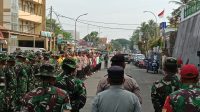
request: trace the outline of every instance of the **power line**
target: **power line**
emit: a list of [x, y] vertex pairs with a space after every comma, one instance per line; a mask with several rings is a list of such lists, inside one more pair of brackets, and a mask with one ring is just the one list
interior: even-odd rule
[[79, 20], [82, 21], [94, 23], [98, 23], [107, 24], [120, 25], [128, 25], [126, 26], [131, 25], [129, 26], [137, 25], [141, 25], [139, 24], [131, 24], [119, 23], [112, 23], [100, 22], [96, 21], [84, 20]]
[[[79, 20], [77, 22], [88, 25], [97, 27], [101, 28], [112, 29], [125, 30], [135, 30], [135, 29], [121, 28], [112, 27], [104, 26], [96, 25], [88, 23], [83, 22]], [[75, 19], [70, 17], [65, 16], [63, 15], [57, 14], [58, 16], [69, 19], [75, 21]]]

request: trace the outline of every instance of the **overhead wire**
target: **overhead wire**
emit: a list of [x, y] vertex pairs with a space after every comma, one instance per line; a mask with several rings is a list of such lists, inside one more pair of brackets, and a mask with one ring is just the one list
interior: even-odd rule
[[[88, 25], [93, 26], [100, 28], [112, 29], [125, 30], [135, 30], [135, 29], [121, 28], [117, 27], [119, 28], [116, 27], [113, 27], [103, 26], [92, 24], [80, 21], [79, 19], [77, 22]], [[69, 19], [75, 21], [75, 19], [70, 17], [65, 16], [57, 13], [58, 16]], [[56, 13], [55, 10], [54, 12]]]

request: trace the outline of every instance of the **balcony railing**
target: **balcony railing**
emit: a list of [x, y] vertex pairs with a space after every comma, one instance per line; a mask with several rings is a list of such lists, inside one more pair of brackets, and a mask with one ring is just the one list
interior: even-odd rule
[[184, 18], [186, 18], [194, 14], [199, 11], [200, 11], [200, 1], [194, 1], [196, 2], [192, 2], [188, 4], [187, 5], [184, 9]]

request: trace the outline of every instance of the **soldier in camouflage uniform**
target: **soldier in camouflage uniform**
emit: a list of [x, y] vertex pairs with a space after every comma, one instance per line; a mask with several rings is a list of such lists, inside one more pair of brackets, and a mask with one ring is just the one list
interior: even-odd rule
[[0, 76], [0, 112], [6, 112], [7, 111], [6, 106], [6, 101], [5, 98], [6, 100], [5, 93], [5, 77]]
[[5, 72], [4, 68], [5, 70], [6, 60], [6, 55], [2, 53], [1, 55], [0, 53], [0, 112], [5, 112], [7, 108], [6, 107], [6, 99], [5, 94], [6, 96], [5, 91], [6, 93], [5, 80]]
[[200, 87], [196, 85], [199, 80], [198, 77], [199, 76], [199, 72], [197, 68], [195, 65], [189, 64], [188, 65], [184, 65], [181, 70], [180, 74], [181, 76], [181, 80], [182, 84], [181, 85], [181, 89], [170, 94], [166, 99], [165, 104], [163, 108], [163, 112], [200, 112]]
[[34, 72], [35, 68], [34, 69], [35, 65], [34, 67], [35, 61], [35, 57], [33, 53], [29, 53], [27, 56], [28, 62], [27, 60], [27, 65], [26, 69], [28, 78], [27, 81], [28, 79], [27, 86], [27, 91], [29, 91], [35, 88], [35, 82], [36, 80], [34, 74], [35, 76], [35, 70]]
[[26, 69], [26, 57], [21, 52], [16, 56], [17, 60], [15, 67], [16, 79], [16, 87], [17, 85], [15, 95], [16, 95], [15, 100], [15, 111], [19, 111], [20, 109], [21, 101], [20, 101], [22, 96], [26, 93], [28, 88], [27, 87], [28, 81], [28, 77]]
[[7, 63], [5, 69], [5, 77], [6, 85], [5, 83], [6, 87], [6, 97], [7, 101], [6, 104], [7, 102], [7, 107], [8, 111], [14, 111], [14, 99], [15, 97], [19, 97], [20, 96], [15, 96], [16, 91], [15, 91], [17, 86], [16, 85], [16, 76], [14, 68], [15, 64], [15, 57], [13, 55], [9, 55], [7, 59]]
[[155, 82], [152, 87], [151, 90], [151, 98], [155, 111], [156, 112], [162, 112], [162, 108], [164, 104], [166, 97], [173, 92], [179, 89], [180, 85], [180, 82], [177, 76], [176, 77], [177, 70], [178, 72], [177, 64], [177, 60], [171, 57], [170, 57], [166, 58], [163, 68], [164, 72], [165, 77], [160, 80]]
[[54, 74], [55, 70], [53, 66], [49, 64], [45, 64], [40, 67], [40, 73], [35, 75], [37, 76], [36, 77], [40, 78], [40, 79], [43, 83], [43, 85], [42, 86], [35, 89], [25, 95], [22, 100], [22, 106], [21, 111], [30, 112], [70, 112], [71, 108], [69, 97], [66, 91], [63, 90], [54, 86], [55, 80], [56, 78]]
[[79, 79], [76, 78], [76, 60], [72, 58], [67, 58], [66, 60], [65, 58], [62, 64], [63, 73], [58, 77], [57, 78], [57, 82], [55, 86], [56, 86], [65, 90], [69, 93], [71, 103], [72, 107], [72, 112], [79, 112], [80, 109], [85, 106], [86, 100], [86, 89], [84, 85], [84, 82]]

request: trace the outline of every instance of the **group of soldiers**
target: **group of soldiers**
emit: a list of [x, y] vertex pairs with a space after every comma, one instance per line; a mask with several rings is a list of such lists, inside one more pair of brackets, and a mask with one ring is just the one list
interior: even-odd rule
[[12, 54], [0, 53], [0, 112], [16, 112], [20, 111], [29, 112], [42, 112], [46, 111], [53, 112], [61, 111], [72, 112], [78, 112], [85, 105], [86, 101], [86, 89], [84, 83], [82, 79], [90, 75], [97, 70], [99, 70], [101, 65], [102, 59], [100, 52], [93, 53], [85, 52], [80, 52], [76, 54], [72, 52], [70, 53], [61, 52], [58, 54], [54, 54], [50, 52], [39, 52], [27, 51], [23, 52], [19, 50]]
[[169, 58], [166, 58], [163, 65], [164, 77], [154, 83], [151, 89], [151, 95], [152, 101], [155, 111], [156, 112], [200, 112], [200, 102], [199, 95], [200, 97], [199, 75], [199, 71], [197, 67], [195, 65], [191, 64], [182, 65], [178, 66], [179, 63], [176, 62], [178, 62], [175, 58], [171, 57], [167, 57]]

